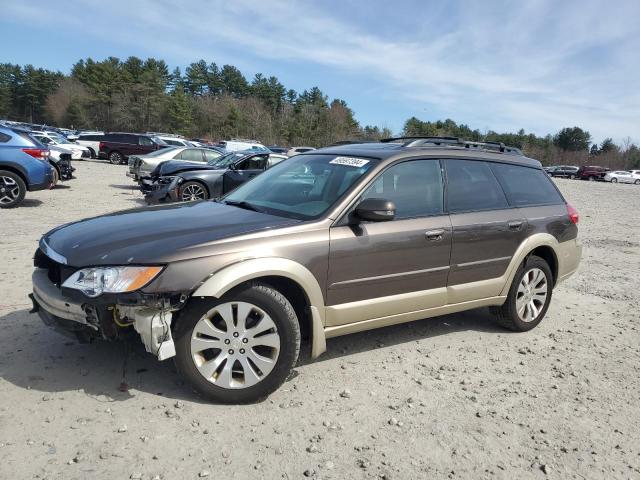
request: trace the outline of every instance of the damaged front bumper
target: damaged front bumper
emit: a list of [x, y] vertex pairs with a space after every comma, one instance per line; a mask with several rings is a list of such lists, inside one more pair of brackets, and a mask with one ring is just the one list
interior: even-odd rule
[[115, 295], [104, 298], [91, 299], [78, 295], [65, 295], [62, 289], [50, 280], [47, 269], [37, 267], [32, 275], [33, 292], [30, 296], [33, 303], [32, 313], [37, 313], [45, 324], [64, 334], [71, 336], [82, 342], [89, 342], [96, 338], [115, 339], [131, 327], [139, 334], [147, 352], [154, 354], [160, 361], [175, 356], [175, 346], [173, 340], [171, 326], [174, 312], [183, 306], [180, 300], [176, 301], [175, 296], [145, 296], [141, 294]]
[[150, 204], [169, 201], [172, 202], [178, 201], [179, 197], [179, 181], [176, 179], [171, 179], [171, 181], [163, 183], [159, 182], [155, 182], [151, 184], [147, 184], [142, 190], [144, 194], [146, 202]]

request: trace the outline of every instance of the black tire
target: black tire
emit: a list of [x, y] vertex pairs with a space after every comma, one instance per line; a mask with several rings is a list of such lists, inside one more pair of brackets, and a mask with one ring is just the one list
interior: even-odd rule
[[595, 181], [595, 177], [593, 176], [589, 176], [588, 179], [588, 181]]
[[25, 197], [27, 189], [26, 184], [20, 176], [10, 171], [0, 170], [0, 208], [15, 208], [21, 204]]
[[575, 175], [573, 175], [573, 174], [569, 176], [569, 179], [574, 180], [576, 178]]
[[[179, 201], [185, 201], [206, 200], [210, 198], [209, 192], [206, 186], [200, 182], [194, 181], [188, 181], [181, 185], [179, 191]], [[189, 189], [197, 190], [197, 191], [201, 192], [202, 196], [197, 198], [183, 198], [188, 195]]]
[[635, 186], [636, 185], [640, 185], [640, 179], [638, 179], [634, 181]]
[[[550, 268], [547, 262], [543, 259], [531, 254], [519, 268], [515, 275], [506, 300], [502, 306], [494, 309], [497, 322], [504, 327], [517, 332], [524, 332], [535, 328], [542, 320], [546, 314], [551, 301], [553, 288], [553, 276]], [[537, 316], [534, 320], [527, 322], [523, 321], [519, 316], [517, 310], [516, 303], [518, 292], [518, 287], [524, 276], [524, 275], [532, 269], [539, 269], [545, 274], [547, 285], [547, 295], [545, 303]]]
[[120, 152], [116, 151], [113, 151], [109, 153], [108, 159], [111, 164], [118, 165], [122, 164], [124, 161], [124, 157]]
[[611, 179], [611, 183], [618, 183], [617, 177], [616, 179], [615, 177]]
[[53, 188], [59, 183], [60, 179], [60, 173], [57, 166], [52, 164], [53, 169], [52, 188]]
[[[232, 290], [220, 299], [192, 299], [178, 317], [174, 334], [174, 339], [176, 350], [175, 363], [179, 372], [198, 392], [211, 401], [222, 403], [246, 403], [259, 401], [278, 389], [284, 382], [291, 372], [298, 359], [301, 337], [299, 323], [294, 310], [289, 301], [278, 291], [264, 283], [252, 282]], [[206, 379], [198, 370], [191, 353], [191, 337], [198, 321], [211, 309], [226, 302], [248, 302], [258, 307], [268, 314], [276, 325], [276, 330], [280, 337], [280, 348], [275, 365], [271, 371], [256, 384], [245, 388], [223, 388]]]
[[91, 147], [87, 147], [89, 150], [91, 157], [91, 159], [93, 159], [97, 158], [97, 155], [95, 151]]

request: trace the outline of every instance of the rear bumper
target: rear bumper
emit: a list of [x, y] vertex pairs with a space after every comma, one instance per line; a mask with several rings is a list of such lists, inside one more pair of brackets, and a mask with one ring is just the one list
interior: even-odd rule
[[561, 282], [567, 279], [577, 271], [582, 255], [582, 243], [577, 238], [565, 242], [559, 243], [557, 247], [558, 265], [558, 277], [556, 284]]

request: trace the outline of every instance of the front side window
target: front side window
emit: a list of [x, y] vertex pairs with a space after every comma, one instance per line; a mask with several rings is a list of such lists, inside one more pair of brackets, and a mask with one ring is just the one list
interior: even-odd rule
[[196, 149], [186, 149], [181, 152], [180, 158], [183, 160], [197, 162], [202, 162], [203, 160], [202, 154], [200, 150]]
[[324, 154], [302, 156], [279, 163], [253, 179], [245, 183], [224, 198], [225, 202], [234, 203], [243, 202], [247, 205], [270, 214], [303, 220], [319, 218], [338, 201], [369, 171], [378, 164], [379, 160], [373, 159], [355, 158]]
[[447, 205], [449, 212], [454, 213], [508, 208], [509, 205], [502, 189], [487, 163], [483, 161], [479, 161], [452, 159], [446, 159], [445, 163], [447, 183]]
[[244, 160], [237, 166], [238, 170], [265, 170], [267, 163], [267, 156], [263, 155], [259, 156], [254, 156]]
[[505, 193], [509, 202], [513, 206], [518, 207], [540, 205], [560, 204], [564, 203], [562, 198], [548, 177], [543, 171], [536, 168], [510, 164], [495, 163], [491, 163], [490, 167], [497, 178]]
[[145, 146], [149, 146], [154, 145], [154, 142], [149, 138], [141, 136], [140, 138], [139, 136], [139, 144]]
[[362, 195], [362, 199], [371, 198], [378, 198], [393, 201], [396, 207], [396, 219], [408, 218], [443, 214], [444, 210], [443, 201], [443, 186], [441, 169], [439, 160], [417, 160], [401, 163], [393, 166], [384, 171]]

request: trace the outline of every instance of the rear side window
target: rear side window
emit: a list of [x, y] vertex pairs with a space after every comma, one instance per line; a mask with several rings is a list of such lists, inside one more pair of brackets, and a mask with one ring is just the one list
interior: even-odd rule
[[565, 203], [547, 175], [541, 170], [523, 166], [507, 164], [492, 163], [491, 168], [507, 196], [508, 201], [512, 206], [519, 207], [527, 206], [561, 204]]
[[0, 132], [0, 143], [7, 143], [12, 137], [4, 133]]
[[508, 208], [509, 204], [501, 187], [487, 163], [483, 161], [459, 160], [450, 160], [445, 160], [447, 180], [447, 204], [449, 212], [453, 213], [486, 210], [494, 210]]

